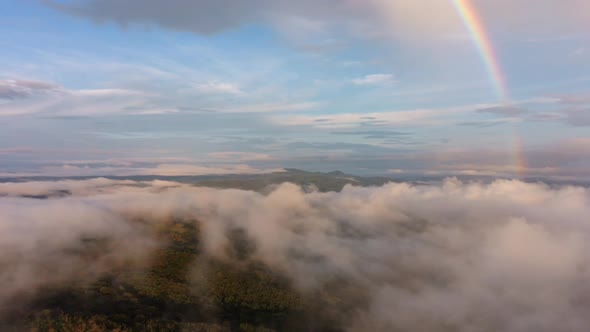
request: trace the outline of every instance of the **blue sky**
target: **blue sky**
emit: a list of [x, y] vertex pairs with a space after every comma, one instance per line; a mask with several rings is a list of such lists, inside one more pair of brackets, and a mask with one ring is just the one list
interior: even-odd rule
[[509, 99], [500, 101], [481, 58], [452, 1], [379, 0], [271, 1], [155, 0], [1, 1], [0, 7], [0, 175], [83, 175], [253, 173], [293, 167], [324, 171], [338, 169], [357, 174], [409, 174], [523, 176], [577, 178], [590, 176], [590, 5], [584, 0], [521, 0], [472, 0], [495, 50], [508, 87]]

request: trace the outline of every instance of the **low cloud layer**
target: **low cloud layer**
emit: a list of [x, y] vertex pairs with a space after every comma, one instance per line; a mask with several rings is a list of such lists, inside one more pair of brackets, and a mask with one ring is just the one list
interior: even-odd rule
[[[142, 249], [154, 244], [132, 220], [143, 219], [157, 223], [175, 217], [199, 221], [203, 252], [223, 260], [233, 259], [224, 255], [230, 230], [241, 229], [256, 246], [251, 257], [290, 277], [301, 292], [320, 289], [335, 279], [344, 280], [367, 300], [358, 302], [344, 290], [337, 302], [352, 306], [354, 314], [341, 318], [342, 327], [354, 331], [585, 331], [588, 327], [590, 260], [589, 248], [590, 192], [582, 187], [552, 188], [542, 184], [529, 184], [517, 181], [497, 181], [490, 184], [462, 183], [452, 178], [437, 186], [415, 186], [405, 183], [393, 183], [380, 187], [365, 188], [348, 186], [341, 192], [322, 193], [305, 191], [293, 184], [283, 184], [266, 194], [244, 191], [193, 187], [169, 182], [139, 182], [96, 179], [85, 181], [20, 183], [0, 185], [0, 262], [0, 279], [5, 287], [0, 294], [0, 306], [6, 308], [19, 291], [30, 291], [57, 280], [78, 280], [89, 269], [101, 270], [113, 262], [140, 261]], [[83, 239], [96, 237], [112, 239], [92, 265], [71, 253]], [[58, 278], [45, 277], [48, 263], [64, 267]], [[22, 196], [49, 196], [41, 201]]]
[[[191, 163], [177, 163], [141, 164], [109, 162], [94, 162], [74, 161], [74, 162], [57, 165], [46, 166], [32, 171], [20, 172], [4, 172], [0, 171], [0, 177], [5, 177], [9, 178], [22, 177], [48, 176], [55, 177], [72, 177], [117, 176], [189, 176], [212, 175], [253, 174], [265, 174], [284, 171], [284, 168], [257, 168], [244, 164], [210, 165], [202, 165]], [[231, 153], [226, 155], [214, 155], [219, 159], [236, 157], [236, 155]], [[245, 154], [244, 159], [260, 157], [264, 161], [264, 155], [258, 156]]]

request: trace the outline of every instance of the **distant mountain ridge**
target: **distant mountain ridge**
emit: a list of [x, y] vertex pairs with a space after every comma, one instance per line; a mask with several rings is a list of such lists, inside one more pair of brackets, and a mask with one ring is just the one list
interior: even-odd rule
[[286, 168], [284, 172], [276, 172], [264, 174], [240, 174], [218, 175], [176, 176], [146, 175], [122, 176], [94, 176], [72, 177], [28, 177], [0, 178], [0, 182], [56, 181], [63, 180], [84, 180], [96, 178], [104, 178], [116, 180], [126, 180], [143, 181], [162, 180], [218, 188], [230, 188], [259, 191], [263, 190], [269, 186], [288, 182], [304, 186], [314, 186], [321, 191], [340, 191], [344, 186], [348, 184], [360, 186], [379, 186], [395, 180], [388, 177], [366, 177], [347, 174], [341, 171], [323, 172], [312, 172], [298, 169]]
[[278, 172], [260, 175], [244, 175], [235, 177], [231, 176], [215, 179], [203, 180], [196, 183], [197, 185], [221, 188], [232, 188], [259, 191], [264, 189], [271, 185], [275, 185], [288, 182], [304, 186], [315, 186], [318, 190], [323, 192], [330, 191], [340, 191], [346, 184], [361, 186], [379, 186], [395, 180], [388, 177], [365, 177], [346, 174], [340, 171], [334, 171], [326, 173], [322, 172], [312, 172], [296, 169], [285, 169], [285, 172]]
[[[340, 191], [347, 184], [359, 186], [379, 186], [389, 182], [409, 182], [417, 185], [437, 183], [450, 176], [419, 175], [407, 176], [398, 175], [394, 178], [386, 176], [361, 176], [348, 174], [338, 170], [327, 172], [308, 171], [294, 168], [286, 168], [281, 172], [277, 172], [261, 174], [237, 174], [215, 175], [181, 175], [177, 176], [151, 175], [110, 176], [106, 175], [65, 177], [40, 176], [18, 177], [0, 177], [0, 183], [13, 182], [44, 181], [75, 180], [84, 180], [98, 178], [104, 178], [116, 180], [124, 180], [145, 181], [162, 180], [204, 186], [220, 188], [230, 188], [260, 191], [271, 185], [275, 185], [286, 182], [291, 182], [302, 186], [315, 185], [319, 191]], [[570, 180], [556, 180], [537, 178], [519, 179], [526, 182], [542, 182], [546, 184], [559, 186], [566, 185], [576, 185], [590, 188], [590, 181], [582, 179], [576, 181]], [[500, 179], [510, 180], [510, 178], [480, 176], [459, 175], [455, 176], [463, 181], [476, 181], [489, 182]]]

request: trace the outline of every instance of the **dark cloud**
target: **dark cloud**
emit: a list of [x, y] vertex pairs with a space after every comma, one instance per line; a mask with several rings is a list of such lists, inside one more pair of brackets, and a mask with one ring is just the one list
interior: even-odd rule
[[[361, 16], [369, 10], [364, 6], [359, 6], [345, 0], [322, 1], [306, 0], [299, 1], [281, 0], [170, 0], [166, 1], [158, 0], [127, 0], [122, 2], [117, 0], [92, 0], [83, 2], [71, 3], [55, 0], [41, 0], [47, 5], [69, 14], [89, 18], [97, 22], [112, 22], [125, 26], [132, 24], [155, 25], [170, 29], [182, 31], [188, 31], [201, 34], [213, 34], [237, 28], [244, 25], [263, 22], [276, 23], [289, 20], [295, 17], [304, 17], [311, 20], [347, 16], [351, 18]], [[307, 45], [316, 51], [320, 48], [325, 50], [325, 45]]]
[[54, 84], [45, 82], [30, 80], [0, 80], [0, 99], [15, 99], [26, 98], [32, 96], [36, 94], [59, 89], [59, 86]]
[[[114, 22], [123, 26], [132, 24], [155, 25], [170, 29], [205, 34], [214, 34], [248, 24], [265, 23], [285, 26], [297, 35], [297, 27], [311, 26], [313, 31], [318, 31], [316, 24], [306, 24], [311, 22], [336, 23], [341, 29], [343, 25], [353, 26], [367, 35], [382, 37], [393, 36], [414, 40], [418, 35], [426, 39], [434, 37], [446, 38], [450, 33], [456, 33], [462, 28], [457, 19], [456, 10], [451, 3], [444, 1], [437, 2], [400, 0], [371, 0], [361, 1], [339, 0], [190, 0], [88, 0], [84, 1], [48, 0], [40, 0], [46, 4], [69, 14], [89, 18], [97, 22]], [[585, 30], [588, 17], [588, 5], [586, 0], [570, 0], [567, 6], [557, 6], [538, 5], [536, 0], [523, 0], [524, 4], [515, 5], [513, 1], [505, 0], [480, 3], [483, 20], [513, 34], [523, 33], [529, 35], [547, 34], [580, 33]], [[425, 14], [424, 7], [426, 2], [431, 10], [437, 12], [436, 20]], [[523, 7], [534, 8], [524, 16], [517, 10]]]
[[261, 19], [262, 14], [258, 9], [268, 7], [273, 1], [265, 0], [235, 1], [231, 0], [199, 0], [193, 1], [175, 0], [171, 1], [149, 0], [93, 0], [74, 4], [48, 0], [43, 2], [66, 13], [78, 16], [88, 17], [98, 22], [112, 21], [123, 26], [136, 23], [149, 25], [154, 24], [175, 30], [190, 31], [205, 34], [214, 34], [229, 29], [238, 27], [243, 24]]

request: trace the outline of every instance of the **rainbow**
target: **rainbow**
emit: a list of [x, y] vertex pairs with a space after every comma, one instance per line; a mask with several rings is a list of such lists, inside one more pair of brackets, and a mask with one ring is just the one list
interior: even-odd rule
[[515, 170], [515, 174], [521, 179], [525, 178], [528, 168], [527, 160], [524, 151], [522, 138], [515, 128], [514, 139], [514, 154]]
[[452, 0], [455, 8], [460, 16], [474, 43], [484, 63], [495, 90], [501, 101], [508, 101], [508, 90], [499, 62], [487, 33], [484, 28], [483, 23], [476, 10], [469, 0]]
[[[477, 49], [485, 66], [493, 86], [499, 98], [502, 103], [508, 103], [509, 99], [508, 89], [501, 67], [490, 39], [485, 29], [482, 21], [470, 0], [452, 0], [454, 6]], [[513, 149], [515, 166], [514, 172], [519, 178], [523, 179], [526, 175], [528, 169], [528, 165], [521, 137], [515, 128]]]

